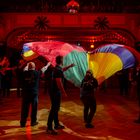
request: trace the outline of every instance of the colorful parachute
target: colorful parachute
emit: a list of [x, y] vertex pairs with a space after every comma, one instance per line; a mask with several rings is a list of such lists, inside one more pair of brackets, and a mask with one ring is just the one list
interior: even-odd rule
[[114, 74], [118, 71], [132, 67], [140, 60], [140, 54], [137, 52], [132, 48], [124, 45], [116, 44], [106, 44], [108, 45], [104, 45], [96, 49], [92, 52], [87, 55], [88, 57], [88, 62], [89, 66], [88, 67], [93, 71], [94, 75], [98, 80], [99, 84], [100, 83]]
[[44, 57], [54, 65], [55, 65], [55, 58], [57, 55], [61, 55], [65, 58], [64, 59], [63, 65], [66, 66], [74, 62], [75, 66], [64, 73], [67, 80], [69, 80], [75, 84], [76, 86], [80, 86], [80, 84], [85, 74], [87, 69], [91, 69], [92, 70], [94, 75], [97, 79], [100, 85], [103, 81], [111, 76], [118, 71], [122, 69], [126, 69], [132, 67], [140, 60], [140, 56], [138, 52], [136, 52], [133, 48], [118, 44], [110, 44], [104, 45], [96, 49], [92, 52], [88, 53], [81, 47], [63, 42], [55, 41], [49, 41], [47, 42], [33, 42], [24, 44], [23, 49], [23, 57], [27, 60], [31, 60], [36, 57], [40, 55]]
[[85, 74], [87, 69], [88, 69], [87, 56], [86, 51], [81, 47], [74, 45], [69, 44], [64, 42], [54, 41], [49, 41], [47, 42], [37, 42], [25, 43], [23, 47], [23, 55], [24, 59], [29, 60], [31, 60], [37, 56], [41, 55], [42, 56], [46, 58], [49, 61], [55, 66], [55, 57], [58, 55], [64, 56], [64, 60], [63, 65], [66, 66], [72, 63], [76, 64], [75, 65], [74, 67], [68, 70], [64, 73], [67, 80], [71, 81], [73, 83], [77, 86], [80, 86], [81, 81], [83, 78]]

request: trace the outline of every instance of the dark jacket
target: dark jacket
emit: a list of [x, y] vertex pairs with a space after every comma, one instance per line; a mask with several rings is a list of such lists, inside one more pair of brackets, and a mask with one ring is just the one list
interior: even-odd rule
[[24, 71], [23, 74], [23, 88], [24, 94], [28, 94], [30, 91], [30, 94], [38, 94], [39, 82], [39, 78], [40, 72], [35, 70], [30, 70], [28, 71]]
[[94, 94], [94, 90], [98, 87], [98, 83], [96, 79], [93, 77], [92, 77], [88, 79], [85, 78], [82, 80], [80, 93], [80, 97], [89, 96], [93, 96]]

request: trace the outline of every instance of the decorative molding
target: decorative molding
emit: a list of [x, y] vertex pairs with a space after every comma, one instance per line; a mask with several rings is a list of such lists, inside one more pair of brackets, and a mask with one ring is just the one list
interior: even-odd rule
[[101, 31], [104, 30], [109, 29], [109, 22], [107, 17], [97, 17], [94, 21], [94, 28]]
[[48, 29], [49, 25], [49, 19], [48, 21], [47, 17], [43, 16], [37, 16], [37, 17], [34, 22], [35, 23], [34, 27], [38, 30], [40, 30], [44, 31]]

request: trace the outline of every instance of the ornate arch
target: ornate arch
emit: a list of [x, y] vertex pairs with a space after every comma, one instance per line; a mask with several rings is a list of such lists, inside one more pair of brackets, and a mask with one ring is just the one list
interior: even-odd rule
[[97, 44], [97, 45], [101, 44], [110, 43], [115, 43], [124, 44], [129, 46], [134, 47], [136, 38], [135, 37], [132, 33], [125, 29], [118, 28], [114, 28], [107, 30], [103, 31], [99, 31], [91, 28], [87, 28], [83, 29], [79, 28], [72, 28], [74, 29], [68, 28], [50, 28], [44, 31], [36, 30], [32, 27], [20, 27], [22, 28], [17, 28], [12, 31], [7, 35], [6, 40], [8, 46], [14, 48], [18, 49], [22, 49], [23, 44], [27, 42], [36, 41], [42, 41], [53, 40], [70, 41], [72, 40], [76, 42], [77, 41], [89, 43], [91, 42]]
[[21, 49], [23, 44], [21, 43], [23, 42], [18, 42], [18, 37], [20, 36], [24, 36], [24, 34], [28, 34], [32, 29], [34, 27], [19, 27], [21, 28], [16, 28], [11, 31], [11, 33], [10, 31], [6, 37], [6, 40], [5, 38], [8, 47], [17, 48], [17, 49]]

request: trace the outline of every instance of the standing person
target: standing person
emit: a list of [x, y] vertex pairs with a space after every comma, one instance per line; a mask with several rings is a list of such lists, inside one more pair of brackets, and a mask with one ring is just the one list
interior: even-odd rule
[[0, 88], [2, 89], [0, 89], [3, 95], [3, 98], [7, 93], [7, 97], [10, 93], [10, 86], [9, 88], [10, 82], [9, 84], [10, 80], [9, 78], [8, 80], [9, 76], [8, 73], [9, 75], [8, 71], [9, 72], [8, 70], [10, 65], [10, 63], [7, 57], [6, 56], [2, 56], [0, 59], [0, 85], [1, 83]]
[[52, 64], [49, 62], [47, 64], [48, 67], [45, 69], [44, 70], [44, 81], [45, 79], [44, 88], [44, 92], [45, 94], [49, 92], [48, 90], [50, 85], [50, 82], [52, 78], [52, 73], [54, 68]]
[[[64, 126], [60, 124], [58, 117], [58, 112], [60, 108], [61, 98], [61, 94], [65, 95], [66, 97], [67, 95], [64, 88], [63, 83], [64, 77], [63, 72], [70, 68], [74, 66], [74, 64], [72, 64], [64, 68], [62, 68], [63, 62], [63, 57], [61, 56], [57, 56], [56, 59], [56, 65], [53, 70], [52, 77], [52, 79], [49, 83], [49, 92], [51, 103], [51, 109], [48, 117], [47, 128], [47, 132], [48, 134], [57, 135], [57, 131], [55, 131], [54, 128], [55, 128], [56, 129], [64, 129]], [[53, 129], [52, 123], [54, 122], [54, 126], [55, 125]]]
[[120, 90], [120, 95], [125, 96], [127, 96], [128, 98], [129, 94], [129, 73], [128, 69], [124, 69], [120, 71], [119, 70], [118, 75]]
[[92, 120], [96, 111], [96, 100], [94, 96], [94, 90], [98, 87], [98, 83], [96, 79], [94, 78], [92, 73], [91, 70], [87, 70], [86, 74], [83, 80], [82, 80], [80, 92], [80, 97], [82, 102], [84, 106], [84, 112], [83, 110], [84, 116], [84, 120], [86, 129], [87, 128], [93, 128], [94, 126], [92, 124]]
[[31, 109], [31, 126], [37, 125], [38, 124], [37, 119], [37, 114], [38, 98], [38, 94], [39, 78], [39, 71], [35, 70], [35, 63], [33, 62], [30, 62], [26, 64], [28, 65], [24, 68], [23, 77], [23, 88], [22, 101], [21, 116], [20, 125], [21, 127], [25, 127], [29, 111], [30, 106], [30, 104], [32, 108]]
[[21, 97], [22, 91], [23, 82], [22, 84], [23, 81], [23, 70], [26, 64], [27, 64], [26, 60], [22, 59], [20, 59], [17, 66], [16, 70], [17, 82], [17, 97]]
[[136, 81], [137, 91], [137, 96], [138, 102], [139, 112], [138, 116], [139, 115], [137, 120], [134, 120], [135, 123], [140, 123], [140, 65], [138, 65], [135, 72], [134, 80]]

